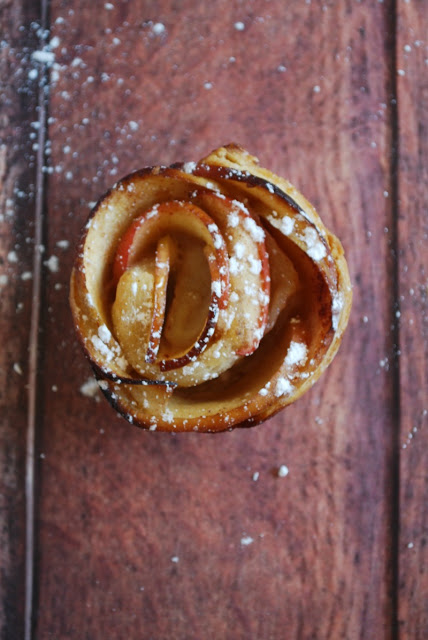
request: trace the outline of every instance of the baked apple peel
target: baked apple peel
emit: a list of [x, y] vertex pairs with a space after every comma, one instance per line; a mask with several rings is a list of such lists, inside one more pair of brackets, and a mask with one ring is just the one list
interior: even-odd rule
[[350, 313], [352, 294], [346, 262], [340, 242], [325, 227], [315, 210], [291, 184], [259, 166], [257, 160], [236, 144], [217, 149], [200, 162], [138, 170], [117, 183], [97, 204], [84, 231], [71, 278], [70, 299], [76, 330], [107, 399], [132, 423], [151, 430], [212, 432], [260, 423], [301, 396], [319, 377], [336, 354]]

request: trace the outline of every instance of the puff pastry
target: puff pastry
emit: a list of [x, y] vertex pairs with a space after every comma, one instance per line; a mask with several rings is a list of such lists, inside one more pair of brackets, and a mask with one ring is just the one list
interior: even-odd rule
[[338, 348], [350, 314], [352, 294], [347, 265], [340, 241], [326, 229], [314, 208], [289, 182], [260, 167], [256, 158], [235, 144], [219, 148], [199, 162], [147, 168], [135, 172], [118, 182], [95, 206], [86, 225], [71, 276], [70, 300], [76, 330], [104, 394], [118, 411], [132, 423], [150, 430], [215, 432], [260, 423], [301, 396], [315, 382], [330, 363]]

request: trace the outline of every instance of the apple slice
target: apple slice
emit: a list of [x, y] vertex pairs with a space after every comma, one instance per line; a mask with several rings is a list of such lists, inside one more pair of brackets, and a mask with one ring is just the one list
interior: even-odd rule
[[146, 362], [151, 363], [155, 362], [158, 354], [165, 317], [168, 282], [171, 264], [171, 258], [173, 250], [171, 237], [167, 236], [160, 239], [156, 248], [154, 286], [154, 300], [149, 342], [145, 358]]
[[163, 329], [161, 351], [158, 359], [168, 360], [186, 352], [197, 342], [205, 325], [211, 299], [211, 275], [203, 243], [196, 241], [194, 237], [180, 236], [177, 240], [177, 256], [170, 278], [167, 314]]
[[[193, 359], [205, 349], [214, 333], [220, 309], [226, 309], [230, 291], [228, 254], [225, 242], [215, 221], [200, 208], [189, 202], [173, 201], [156, 205], [134, 220], [118, 244], [113, 266], [113, 279], [117, 284], [126, 271], [156, 252], [153, 314], [150, 331], [150, 338], [145, 359], [148, 364], [156, 363], [164, 370], [181, 367]], [[177, 310], [186, 285], [189, 275], [184, 268], [187, 259], [183, 257], [183, 247], [189, 247], [189, 242], [200, 247], [199, 252], [205, 253], [209, 277], [205, 279], [208, 291], [203, 297], [208, 300], [206, 317], [199, 321], [195, 320], [186, 328]], [[191, 277], [197, 280], [200, 276], [196, 260]], [[194, 339], [189, 342], [188, 337], [193, 333]], [[174, 329], [174, 316], [178, 320]], [[175, 255], [172, 261], [173, 246]]]
[[225, 239], [229, 255], [229, 267], [231, 288], [234, 293], [231, 308], [234, 318], [228, 330], [230, 337], [230, 345], [237, 355], [248, 356], [256, 350], [266, 330], [269, 311], [270, 291], [270, 273], [269, 258], [265, 241], [265, 232], [258, 219], [250, 214], [247, 208], [241, 203], [224, 196], [220, 196], [212, 192], [199, 193], [196, 200], [218, 224]]
[[116, 296], [112, 308], [112, 319], [114, 334], [121, 346], [127, 360], [143, 378], [146, 374], [145, 356], [150, 338], [150, 327], [153, 314], [155, 271], [155, 265], [153, 257], [125, 271], [116, 288]]
[[[270, 294], [270, 273], [269, 256], [266, 247], [265, 241], [257, 241], [257, 246], [258, 260], [260, 264], [260, 290], [258, 294], [260, 301], [260, 310], [256, 322], [252, 338], [245, 344], [236, 350], [237, 354], [243, 356], [248, 356], [255, 352], [259, 345], [261, 340], [265, 334], [266, 330], [269, 312]], [[250, 269], [257, 262], [255, 261], [250, 264]]]
[[159, 364], [162, 371], [166, 371], [182, 367], [198, 357], [207, 347], [215, 332], [217, 322], [219, 313], [219, 306], [221, 295], [220, 272], [216, 254], [210, 246], [206, 244], [204, 251], [208, 262], [210, 277], [210, 301], [205, 323], [201, 332], [198, 338], [191, 347], [186, 349], [183, 353], [172, 358], [161, 360]]

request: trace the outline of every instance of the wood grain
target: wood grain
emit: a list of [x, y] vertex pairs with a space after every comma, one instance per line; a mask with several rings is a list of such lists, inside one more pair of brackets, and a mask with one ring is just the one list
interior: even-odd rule
[[401, 637], [417, 640], [428, 637], [428, 515], [426, 507], [428, 499], [426, 453], [428, 445], [428, 375], [427, 356], [428, 334], [428, 267], [427, 254], [428, 220], [426, 206], [428, 199], [428, 145], [427, 136], [428, 116], [427, 50], [428, 17], [424, 3], [399, 3], [397, 41], [397, 88], [399, 127], [399, 175], [398, 186], [399, 208], [398, 234], [399, 240], [398, 269], [399, 301], [396, 321], [399, 325], [400, 406], [401, 420], [400, 507], [399, 616]]
[[[388, 232], [394, 219], [391, 204], [384, 194], [390, 183], [391, 122], [388, 50], [389, 3], [359, 3], [239, 2], [126, 3], [117, 1], [97, 11], [96, 21], [87, 2], [51, 3], [52, 36], [60, 38], [52, 79], [50, 105], [53, 173], [49, 177], [47, 257], [58, 256], [60, 271], [46, 274], [42, 414], [38, 557], [38, 601], [37, 638], [240, 638], [300, 638], [393, 638], [393, 494], [393, 383], [383, 361], [393, 348], [389, 324], [394, 301], [390, 284], [393, 271]], [[351, 323], [338, 358], [319, 384], [302, 401], [259, 428], [214, 436], [150, 434], [135, 430], [116, 416], [104, 402], [81, 396], [79, 389], [90, 374], [74, 339], [66, 293], [73, 252], [57, 245], [60, 240], [76, 241], [90, 204], [119, 176], [143, 165], [196, 159], [221, 143], [238, 140], [274, 171], [287, 176], [317, 205], [326, 223], [341, 237], [346, 248], [354, 284], [355, 303]], [[284, 462], [291, 473], [278, 479], [277, 468]], [[152, 28], [162, 22], [165, 31]]]
[[29, 378], [28, 355], [33, 283], [34, 223], [38, 129], [31, 125], [37, 124], [38, 78], [29, 73], [34, 67], [31, 55], [39, 41], [36, 22], [38, 11], [34, 3], [18, 2], [2, 3], [0, 7], [0, 99], [1, 103], [0, 130], [0, 297], [1, 301], [0, 330], [3, 346], [0, 352], [0, 618], [0, 638], [23, 638], [25, 632], [26, 546], [26, 472], [28, 405], [28, 382]]

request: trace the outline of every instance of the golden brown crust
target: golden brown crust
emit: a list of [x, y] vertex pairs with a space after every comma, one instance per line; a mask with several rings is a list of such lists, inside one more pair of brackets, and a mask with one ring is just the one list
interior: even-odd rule
[[70, 302], [77, 333], [96, 373], [101, 389], [114, 407], [132, 423], [151, 430], [180, 431], [218, 431], [260, 423], [301, 396], [316, 381], [334, 357], [347, 324], [352, 300], [351, 286], [343, 249], [338, 239], [326, 229], [314, 208], [291, 184], [259, 166], [257, 159], [234, 143], [216, 150], [198, 163], [144, 169], [122, 179], [96, 205], [85, 229], [71, 277]]

